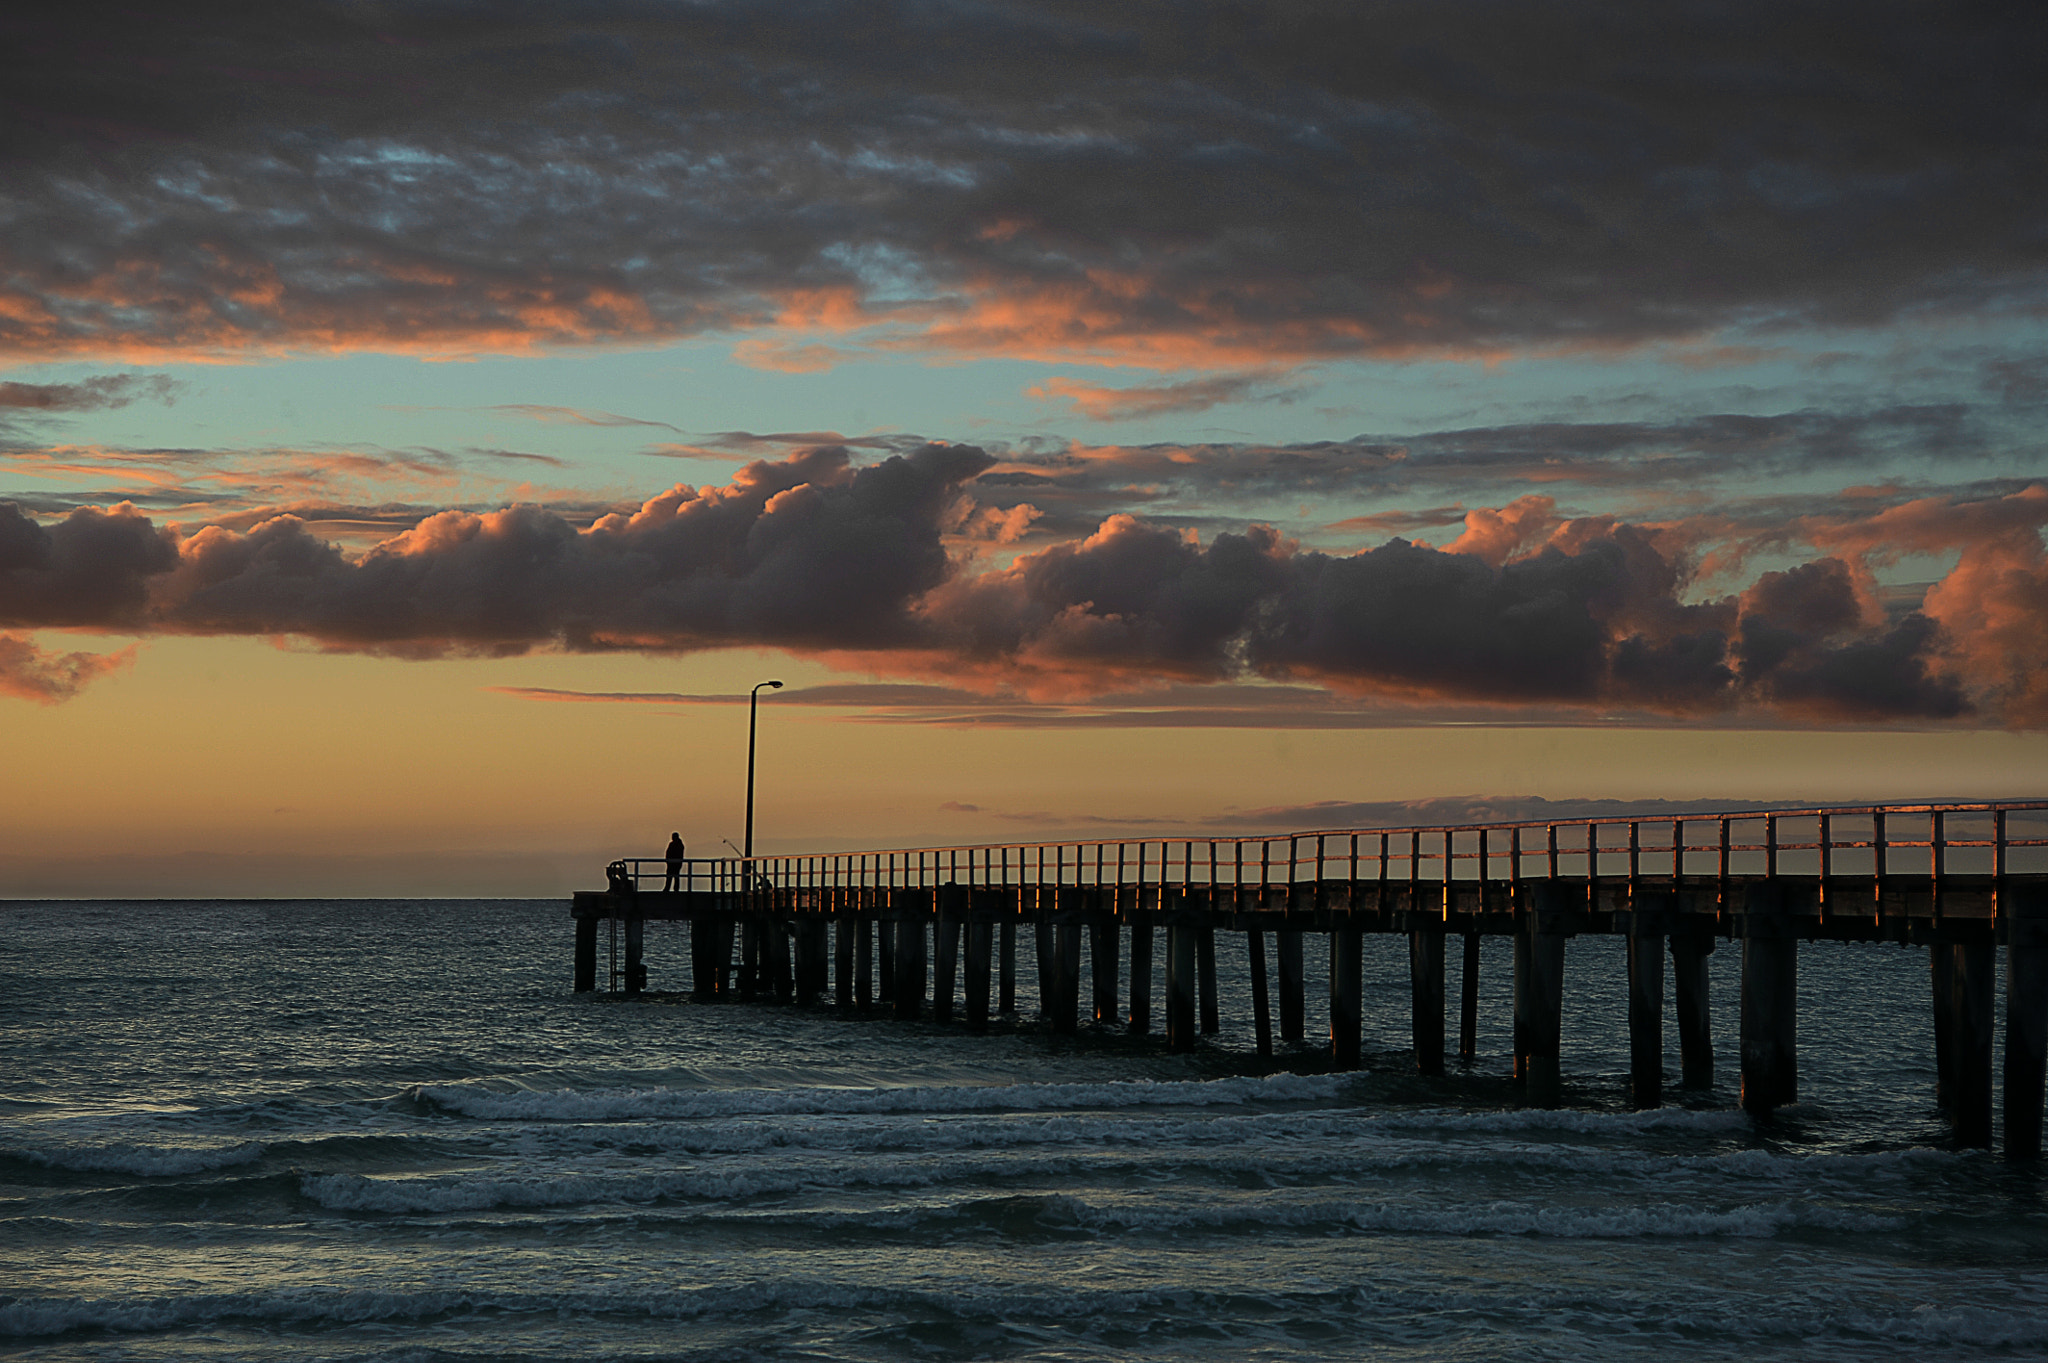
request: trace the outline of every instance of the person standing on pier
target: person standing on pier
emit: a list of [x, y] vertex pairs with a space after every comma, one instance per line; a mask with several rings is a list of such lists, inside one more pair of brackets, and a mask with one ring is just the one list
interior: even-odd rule
[[664, 886], [664, 891], [678, 891], [681, 887], [680, 883], [682, 866], [685, 858], [685, 845], [678, 832], [673, 832], [665, 852], [667, 870]]

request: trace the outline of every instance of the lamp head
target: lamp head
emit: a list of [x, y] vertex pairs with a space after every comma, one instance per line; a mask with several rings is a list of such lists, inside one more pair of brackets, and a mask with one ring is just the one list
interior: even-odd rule
[[783, 683], [778, 680], [766, 682], [765, 684], [772, 689], [782, 689]]

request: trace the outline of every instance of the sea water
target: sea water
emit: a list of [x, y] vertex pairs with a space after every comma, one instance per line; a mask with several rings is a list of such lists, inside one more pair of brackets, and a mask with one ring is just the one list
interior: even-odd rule
[[[1020, 1017], [986, 1034], [815, 1010], [571, 993], [571, 926], [565, 902], [12, 903], [0, 912], [0, 1357], [27, 1359], [759, 1359], [1888, 1358], [2038, 1356], [2048, 1352], [2048, 1208], [2042, 1174], [1953, 1146], [1934, 1106], [1926, 952], [1889, 946], [1805, 945], [1800, 962], [1801, 1103], [1762, 1125], [1735, 1109], [1737, 947], [1712, 956], [1717, 1087], [1648, 1113], [1627, 1110], [1624, 963], [1617, 940], [1578, 938], [1568, 948], [1563, 1108], [1523, 1110], [1509, 1081], [1507, 944], [1486, 942], [1477, 1062], [1440, 1080], [1411, 1075], [1404, 944], [1367, 938], [1367, 1069], [1333, 1074], [1315, 1040], [1328, 1015], [1312, 987], [1309, 1043], [1262, 1062], [1253, 1051], [1242, 941], [1219, 933], [1223, 1031], [1186, 1056], [1111, 1027], [1053, 1039], [1035, 1019], [1031, 933], [1020, 934]], [[653, 989], [686, 982], [687, 929], [654, 923], [647, 934]]]

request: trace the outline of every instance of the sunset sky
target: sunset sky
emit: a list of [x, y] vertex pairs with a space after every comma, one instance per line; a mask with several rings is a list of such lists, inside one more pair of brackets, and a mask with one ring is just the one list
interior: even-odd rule
[[2048, 332], [2048, 27], [2034, 7], [1908, 5], [595, 3], [37, 6], [0, 24], [0, 895], [555, 894], [599, 884], [610, 856], [657, 855], [673, 827], [704, 855], [742, 837], [747, 689], [764, 679], [757, 845], [775, 851], [1133, 833], [1236, 833], [1645, 801], [1700, 805], [2048, 795]]

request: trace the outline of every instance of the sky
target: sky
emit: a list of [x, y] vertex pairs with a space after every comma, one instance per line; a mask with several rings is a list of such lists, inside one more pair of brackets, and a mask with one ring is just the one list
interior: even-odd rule
[[749, 689], [762, 680], [756, 842], [767, 853], [1104, 836], [1218, 836], [1469, 817], [2048, 795], [2048, 457], [2048, 21], [2031, 5], [1480, 3], [299, 3], [130, 7], [87, 1], [0, 18], [0, 895], [550, 895], [598, 885], [610, 857], [658, 854], [672, 828], [705, 856], [743, 838]]

